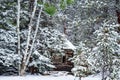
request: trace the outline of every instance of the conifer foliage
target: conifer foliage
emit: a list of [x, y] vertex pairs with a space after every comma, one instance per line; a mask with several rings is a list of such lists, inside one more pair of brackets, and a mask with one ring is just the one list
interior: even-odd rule
[[95, 47], [94, 47], [92, 52], [91, 55], [93, 57], [90, 57], [94, 59], [93, 62], [95, 68], [94, 68], [97, 72], [97, 70], [101, 72], [102, 74], [102, 80], [110, 79], [111, 80], [118, 80], [120, 79], [119, 77], [119, 73], [120, 69], [118, 67], [120, 66], [119, 63], [120, 65], [119, 55], [120, 55], [119, 53], [120, 45], [117, 43], [120, 36], [118, 34], [115, 30], [115, 26], [118, 26], [116, 25], [110, 25], [105, 23], [101, 25], [103, 26], [99, 28], [101, 29], [95, 31], [94, 33], [96, 36], [96, 43], [97, 43]]
[[89, 58], [88, 58], [90, 54], [88, 53], [90, 53], [90, 49], [87, 47], [86, 46], [83, 42], [80, 42], [80, 43], [77, 49], [78, 49], [76, 52], [76, 53], [72, 59], [72, 61], [74, 64], [74, 68], [72, 69], [72, 73], [73, 72], [75, 76], [79, 77], [80, 79], [81, 80], [81, 77], [85, 77], [91, 74], [91, 68], [90, 70], [91, 64], [89, 61]]
[[120, 25], [117, 24], [117, 17], [119, 20], [119, 15], [120, 11], [119, 6], [120, 0], [0, 0], [0, 70], [0, 74], [7, 73], [11, 72], [12, 74], [16, 73], [20, 75], [23, 75], [27, 72], [35, 73], [33, 72], [42, 73], [45, 71], [50, 70], [54, 67], [51, 59], [52, 59], [53, 55], [63, 55], [65, 50], [71, 48], [68, 46], [64, 46], [67, 42], [71, 44], [70, 41], [77, 47], [72, 50], [76, 53], [73, 55], [72, 62], [74, 63], [74, 67], [72, 71], [75, 75], [81, 79], [81, 77], [85, 77], [93, 73], [102, 73], [102, 80], [120, 80], [120, 52]]

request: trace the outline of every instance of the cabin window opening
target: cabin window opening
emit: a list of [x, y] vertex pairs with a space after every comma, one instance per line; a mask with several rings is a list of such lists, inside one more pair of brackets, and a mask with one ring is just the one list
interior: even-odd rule
[[62, 63], [65, 63], [66, 59], [65, 55], [64, 57], [63, 55]]

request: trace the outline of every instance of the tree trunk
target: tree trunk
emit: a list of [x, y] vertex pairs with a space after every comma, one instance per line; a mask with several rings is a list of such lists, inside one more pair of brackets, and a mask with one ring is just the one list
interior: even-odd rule
[[103, 64], [102, 71], [102, 80], [105, 80], [105, 68]]
[[116, 6], [116, 11], [117, 21], [119, 25], [120, 23], [120, 11], [118, 7], [120, 1], [118, 0], [116, 0], [116, 4], [117, 8]]
[[[106, 67], [105, 69], [106, 65], [108, 59], [107, 58], [108, 53], [107, 55], [107, 46], [105, 45], [103, 45], [104, 48], [102, 58], [103, 62], [102, 69], [102, 80], [106, 80], [105, 74], [106, 70]], [[104, 32], [104, 42], [106, 42], [107, 37]]]
[[[17, 31], [18, 43], [18, 54], [20, 57], [20, 0], [16, 1], [18, 2], [18, 6], [17, 10], [18, 8], [17, 19]], [[18, 67], [19, 71], [19, 76], [20, 74], [21, 65], [19, 63], [19, 69]]]
[[24, 75], [27, 64], [26, 66], [26, 60], [28, 53], [28, 51], [30, 43], [30, 38], [32, 26], [33, 20], [35, 13], [37, 5], [37, 0], [35, 0], [34, 4], [35, 4], [31, 17], [29, 27], [27, 39], [27, 42], [25, 52], [23, 56], [23, 61], [22, 62], [20, 75], [22, 75], [20, 76]]
[[79, 80], [81, 80], [81, 77], [79, 77]]
[[67, 36], [66, 28], [67, 30], [66, 25], [66, 16], [64, 16], [63, 24], [65, 24], [63, 26], [65, 36], [66, 34]]
[[36, 29], [35, 32], [32, 43], [28, 56], [26, 60], [26, 66], [28, 63], [33, 50], [34, 44], [37, 34], [39, 26], [40, 18], [43, 7], [41, 5], [41, 9], [40, 9], [37, 21]]

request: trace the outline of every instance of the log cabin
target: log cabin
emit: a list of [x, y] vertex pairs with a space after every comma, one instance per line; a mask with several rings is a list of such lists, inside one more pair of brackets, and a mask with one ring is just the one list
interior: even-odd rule
[[71, 70], [74, 66], [74, 65], [70, 60], [70, 58], [72, 58], [75, 52], [75, 48], [76, 49], [74, 45], [68, 40], [67, 39], [65, 40], [62, 50], [63, 48], [63, 55], [58, 54], [60, 55], [56, 54], [55, 53], [52, 57], [53, 65], [55, 65], [56, 68], [53, 70], [58, 71], [67, 71], [71, 72]]

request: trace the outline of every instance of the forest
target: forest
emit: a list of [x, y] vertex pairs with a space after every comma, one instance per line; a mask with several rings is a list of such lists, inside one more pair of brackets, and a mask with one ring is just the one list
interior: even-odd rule
[[[70, 80], [120, 80], [120, 0], [0, 0], [0, 80], [7, 80], [4, 76], [17, 76], [22, 77], [27, 75], [36, 76], [43, 75], [41, 76], [51, 75], [49, 74], [58, 71], [58, 73], [66, 71], [66, 76], [70, 75], [76, 79], [67, 79]], [[100, 79], [83, 79], [92, 75], [99, 75]], [[40, 80], [34, 78], [31, 80]], [[15, 79], [9, 78], [13, 80], [17, 80], [19, 79]], [[40, 79], [43, 80], [49, 80], [49, 79]], [[52, 80], [58, 79], [56, 78], [51, 79]], [[60, 80], [66, 80], [61, 78]], [[25, 79], [20, 79], [21, 80]]]

